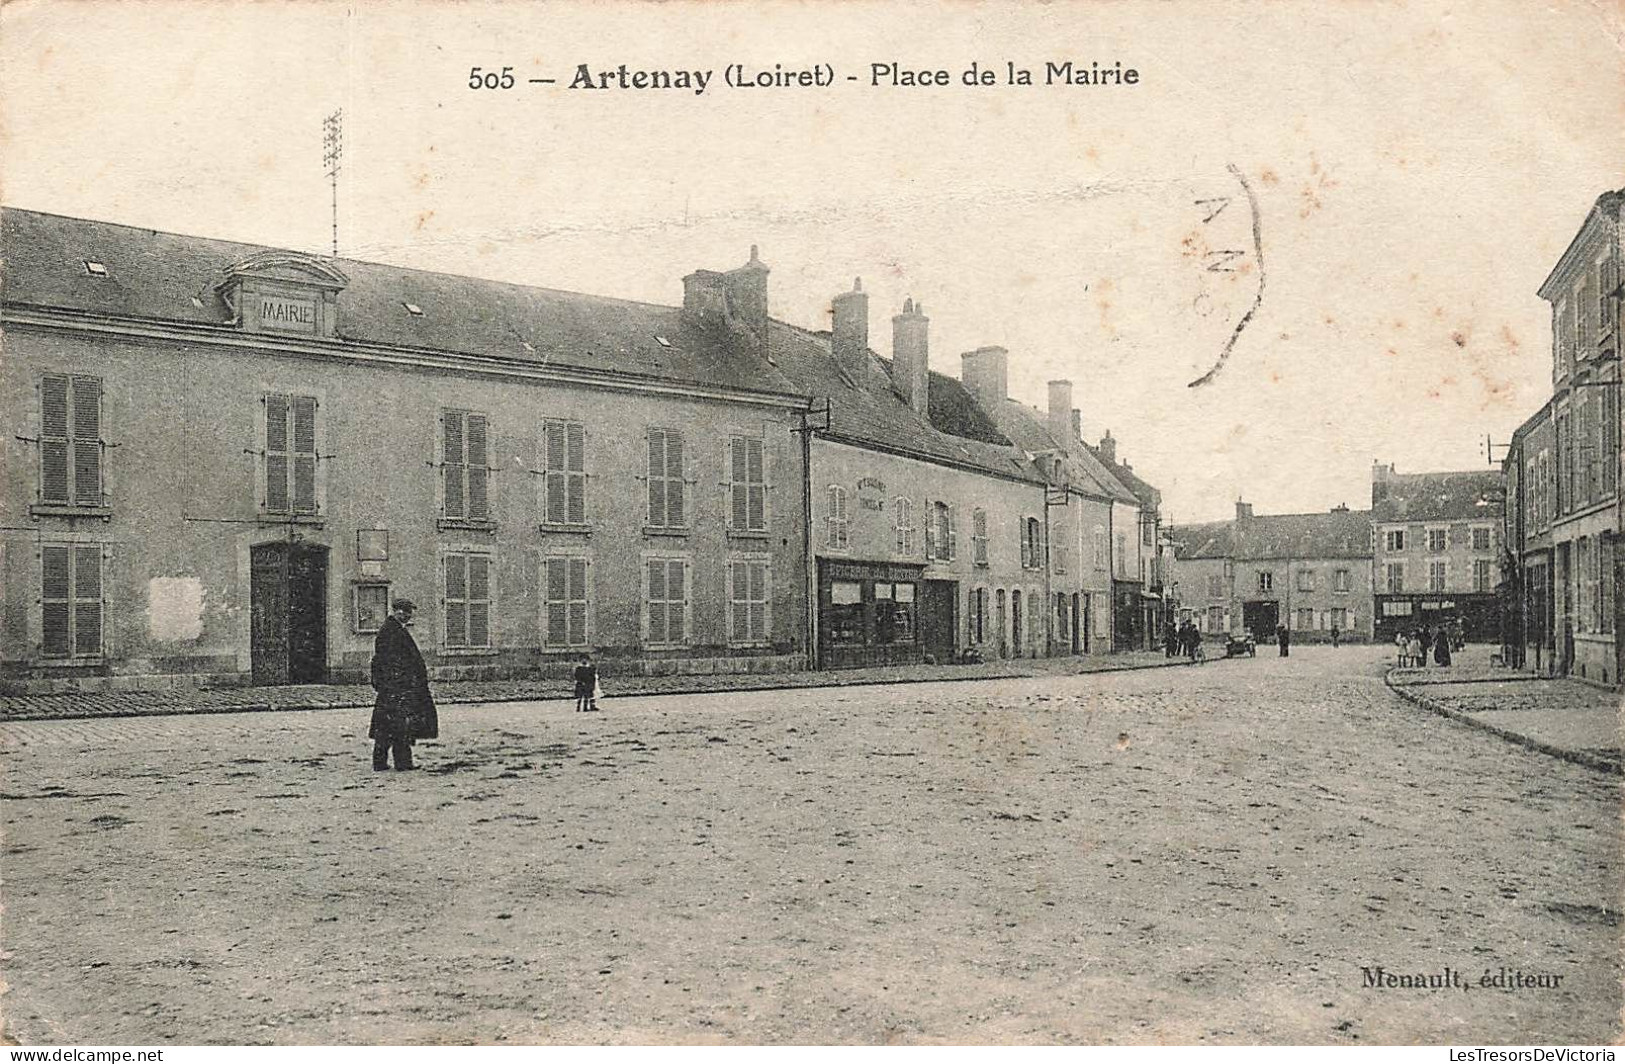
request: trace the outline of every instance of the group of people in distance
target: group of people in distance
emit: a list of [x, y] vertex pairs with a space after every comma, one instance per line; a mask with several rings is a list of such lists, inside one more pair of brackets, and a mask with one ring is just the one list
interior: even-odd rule
[[1165, 656], [1170, 659], [1182, 655], [1192, 661], [1196, 660], [1202, 641], [1202, 634], [1190, 619], [1186, 618], [1176, 625], [1170, 624], [1165, 627]]
[[[371, 684], [377, 695], [368, 733], [373, 742], [373, 770], [387, 771], [392, 756], [396, 771], [415, 769], [412, 747], [417, 740], [438, 738], [438, 712], [430, 690], [427, 666], [409, 630], [414, 620], [415, 604], [405, 597], [392, 600], [390, 614], [377, 633], [370, 673]], [[577, 712], [596, 712], [602, 693], [596, 668], [587, 655], [582, 656], [573, 671], [574, 696]]]
[[1448, 666], [1452, 664], [1452, 651], [1460, 646], [1459, 636], [1447, 625], [1441, 625], [1436, 630], [1424, 625], [1411, 632], [1400, 631], [1396, 633], [1395, 642], [1399, 667], [1427, 667], [1430, 652], [1435, 665]]

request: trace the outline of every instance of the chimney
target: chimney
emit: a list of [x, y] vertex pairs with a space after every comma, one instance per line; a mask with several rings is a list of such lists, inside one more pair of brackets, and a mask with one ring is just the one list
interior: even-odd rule
[[1372, 480], [1371, 499], [1374, 507], [1388, 497], [1390, 486], [1390, 480], [1394, 473], [1394, 464], [1385, 464], [1374, 461], [1372, 468]]
[[1236, 520], [1240, 521], [1254, 517], [1253, 508], [1253, 504], [1242, 501], [1238, 499], [1235, 505], [1236, 509]]
[[962, 379], [965, 386], [986, 410], [995, 411], [1007, 397], [1007, 367], [1008, 353], [1005, 348], [996, 346], [985, 346], [962, 355]]
[[1082, 440], [1081, 410], [1074, 408], [1070, 413], [1071, 436], [1068, 442]]
[[1098, 450], [1107, 463], [1116, 464], [1116, 442], [1108, 428], [1099, 442]]
[[733, 329], [747, 332], [758, 353], [766, 355], [768, 342], [767, 266], [759, 260], [757, 245], [751, 245], [749, 262], [725, 273], [708, 270], [698, 270], [684, 278], [684, 319], [691, 324], [700, 325], [718, 320]]
[[1068, 380], [1053, 380], [1048, 383], [1048, 426], [1052, 435], [1063, 444], [1074, 437], [1070, 435], [1074, 411], [1072, 407], [1072, 382]]
[[865, 379], [868, 366], [868, 295], [862, 291], [861, 279], [855, 279], [853, 290], [836, 295], [832, 301], [832, 352], [837, 364], [856, 385]]
[[905, 300], [901, 313], [893, 316], [893, 372], [894, 384], [905, 400], [922, 418], [928, 417], [929, 408], [928, 319], [923, 313], [923, 304], [916, 304], [911, 298]]

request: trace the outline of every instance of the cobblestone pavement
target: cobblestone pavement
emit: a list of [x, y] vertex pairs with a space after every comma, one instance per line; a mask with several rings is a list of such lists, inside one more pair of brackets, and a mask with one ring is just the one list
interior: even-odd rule
[[[616, 695], [671, 694], [919, 682], [935, 680], [972, 680], [1158, 667], [1170, 664], [1161, 651], [1040, 659], [1015, 659], [968, 665], [922, 665], [830, 671], [606, 677], [605, 688]], [[0, 722], [7, 721], [127, 716], [352, 708], [373, 703], [374, 692], [367, 684], [342, 684], [228, 688], [13, 695], [0, 695]], [[452, 704], [569, 699], [573, 696], [568, 680], [534, 680], [440, 682], [432, 685], [438, 704]]]
[[[959, 683], [615, 699], [603, 714], [573, 715], [562, 702], [464, 706], [444, 715], [444, 741], [420, 746], [421, 772], [373, 774], [367, 767], [366, 710], [0, 724], [4, 755], [5, 1018], [9, 1035], [26, 1043], [811, 1042], [1613, 1042], [1620, 1032], [1618, 781], [1417, 710], [1383, 685], [1389, 655], [1377, 648], [1309, 648], [1220, 666]], [[1470, 989], [1371, 988], [1362, 971], [1457, 975]]]
[[1561, 757], [1568, 757], [1597, 768], [1620, 772], [1625, 763], [1622, 749], [1620, 692], [1603, 689], [1576, 680], [1544, 678], [1488, 666], [1489, 648], [1469, 647], [1463, 668], [1397, 669], [1389, 675], [1390, 682], [1423, 699], [1429, 708], [1505, 735]]

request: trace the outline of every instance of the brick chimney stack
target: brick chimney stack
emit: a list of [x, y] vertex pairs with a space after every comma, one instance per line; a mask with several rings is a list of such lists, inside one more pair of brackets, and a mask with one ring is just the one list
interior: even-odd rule
[[1071, 380], [1053, 380], [1048, 383], [1048, 426], [1052, 435], [1060, 442], [1064, 444], [1071, 438], [1073, 414], [1072, 399], [1073, 386]]
[[857, 278], [851, 291], [839, 293], [832, 299], [832, 351], [837, 363], [854, 383], [861, 383], [865, 378], [868, 368], [868, 328], [869, 308], [868, 295], [862, 291], [861, 278]]
[[1254, 517], [1253, 508], [1253, 504], [1242, 501], [1238, 499], [1235, 504], [1236, 510], [1236, 520], [1240, 521]]
[[996, 411], [1007, 398], [1007, 376], [1008, 354], [1006, 348], [995, 346], [985, 346], [962, 355], [962, 382], [985, 410]]
[[751, 245], [748, 263], [724, 273], [710, 270], [697, 270], [684, 278], [683, 316], [690, 324], [703, 325], [709, 322], [719, 322], [748, 334], [757, 352], [765, 356], [768, 348], [769, 324], [767, 281], [770, 270], [759, 258], [757, 245]]
[[1116, 453], [1116, 442], [1108, 428], [1099, 442], [1098, 449], [1101, 455], [1108, 463], [1115, 464], [1117, 460]]
[[1390, 486], [1390, 481], [1396, 471], [1393, 464], [1385, 464], [1374, 461], [1372, 468], [1372, 479], [1371, 500], [1374, 507], [1388, 497]]
[[1071, 430], [1071, 436], [1069, 441], [1081, 441], [1083, 437], [1081, 419], [1081, 410], [1074, 407], [1071, 411], [1071, 418], [1070, 422]]
[[894, 384], [912, 409], [923, 418], [927, 417], [929, 408], [928, 319], [923, 313], [923, 304], [917, 304], [910, 298], [905, 301], [902, 311], [893, 317], [893, 368]]

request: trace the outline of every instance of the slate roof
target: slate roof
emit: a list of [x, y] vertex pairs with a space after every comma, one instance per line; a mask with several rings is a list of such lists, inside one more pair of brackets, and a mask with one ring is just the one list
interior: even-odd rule
[[1235, 559], [1291, 559], [1372, 557], [1371, 512], [1344, 510], [1318, 513], [1256, 516], [1235, 521], [1232, 536]]
[[[583, 369], [761, 392], [789, 393], [795, 389], [776, 369], [721, 338], [685, 328], [680, 309], [341, 258], [318, 257], [350, 278], [340, 297], [338, 333], [340, 340], [559, 364]], [[4, 260], [1, 296], [5, 303], [187, 324], [228, 327], [232, 312], [214, 292], [228, 266], [276, 249], [8, 208], [0, 214], [0, 253]], [[88, 276], [85, 260], [103, 263], [107, 277]], [[403, 302], [421, 307], [423, 316], [408, 314]]]
[[1133, 504], [1136, 497], [1107, 470], [1104, 465], [1082, 441], [1057, 439], [1049, 429], [1046, 416], [1036, 409], [1013, 399], [1007, 399], [989, 413], [1001, 431], [1019, 448], [1034, 454], [1059, 451], [1063, 452], [1063, 470], [1069, 485], [1087, 495]]
[[1178, 526], [1174, 531], [1176, 560], [1183, 561], [1230, 558], [1233, 550], [1232, 521], [1219, 521]]
[[[679, 308], [340, 258], [310, 256], [341, 271], [350, 280], [339, 296], [338, 341], [388, 345], [474, 356], [555, 364], [609, 375], [732, 388], [742, 391], [832, 400], [831, 435], [1037, 483], [1043, 478], [979, 407], [959, 381], [933, 372], [928, 383], [929, 419], [916, 415], [892, 386], [889, 364], [872, 353], [864, 379], [850, 383], [835, 364], [828, 335], [770, 321], [769, 358], [764, 360], [735, 327], [690, 325]], [[215, 291], [230, 266], [278, 249], [5, 207], [0, 213], [0, 300], [10, 307], [29, 307], [231, 330], [231, 311]], [[85, 261], [105, 265], [106, 277], [88, 276]], [[422, 308], [421, 317], [407, 312], [404, 302]]]
[[[1407, 474], [1387, 474], [1386, 495], [1373, 501], [1372, 517], [1375, 521], [1385, 523], [1488, 519], [1499, 513], [1500, 500], [1504, 493], [1500, 469], [1488, 468], [1480, 470]], [[1484, 499], [1488, 505], [1477, 505]]]
[[1161, 495], [1160, 491], [1139, 477], [1125, 463], [1108, 461], [1097, 446], [1083, 444], [1102, 466], [1122, 485], [1127, 489], [1144, 510], [1155, 512], [1160, 509]]

